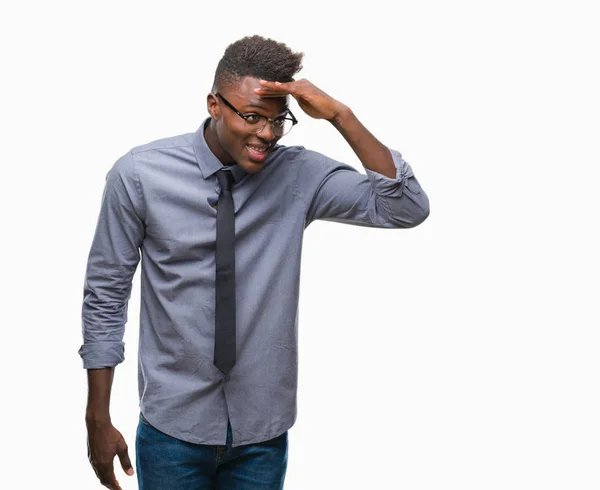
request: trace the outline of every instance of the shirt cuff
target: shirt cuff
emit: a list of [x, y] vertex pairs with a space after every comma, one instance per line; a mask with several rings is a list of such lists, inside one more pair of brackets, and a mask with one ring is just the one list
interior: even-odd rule
[[407, 180], [414, 175], [411, 167], [402, 157], [401, 153], [395, 150], [389, 149], [392, 156], [393, 162], [396, 169], [396, 178], [391, 178], [366, 168], [365, 167], [366, 173], [376, 193], [381, 196], [398, 196], [402, 194]]
[[85, 344], [82, 345], [78, 352], [83, 360], [83, 365], [84, 369], [98, 369], [117, 366], [116, 365], [124, 361], [124, 342], [110, 341], [104, 341]]

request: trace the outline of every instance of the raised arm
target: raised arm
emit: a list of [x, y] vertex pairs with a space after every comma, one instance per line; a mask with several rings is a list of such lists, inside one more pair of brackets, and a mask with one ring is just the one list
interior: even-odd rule
[[408, 228], [422, 223], [429, 214], [429, 200], [413, 173], [411, 168], [398, 152], [387, 147], [365, 128], [349, 107], [334, 99], [305, 79], [286, 83], [260, 80], [261, 88], [255, 89], [256, 94], [266, 98], [292, 95], [306, 114], [314, 118], [327, 120], [336, 128], [349, 144], [365, 168], [367, 179], [351, 167], [314, 152], [306, 151], [303, 157], [308, 168], [301, 179], [306, 184], [310, 206], [307, 213], [307, 224], [316, 219], [323, 219], [367, 226]]

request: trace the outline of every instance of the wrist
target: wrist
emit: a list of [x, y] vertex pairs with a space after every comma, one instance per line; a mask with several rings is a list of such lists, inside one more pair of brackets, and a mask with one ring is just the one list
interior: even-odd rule
[[95, 426], [102, 425], [111, 424], [111, 419], [109, 413], [104, 411], [91, 411], [86, 411], [85, 419], [86, 425], [91, 426]]
[[335, 112], [335, 116], [329, 121], [338, 129], [343, 126], [346, 121], [352, 116], [352, 112], [349, 107], [341, 103], [340, 104]]

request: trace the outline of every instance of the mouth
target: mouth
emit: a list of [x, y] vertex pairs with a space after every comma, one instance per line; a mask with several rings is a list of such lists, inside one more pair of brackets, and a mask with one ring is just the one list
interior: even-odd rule
[[268, 151], [272, 144], [246, 144], [246, 148], [248, 155], [250, 159], [255, 162], [263, 162], [266, 158], [268, 154]]

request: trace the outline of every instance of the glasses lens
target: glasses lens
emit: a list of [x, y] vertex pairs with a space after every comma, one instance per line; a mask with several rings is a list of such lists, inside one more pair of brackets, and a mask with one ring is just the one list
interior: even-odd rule
[[288, 133], [292, 129], [293, 125], [291, 120], [287, 119], [277, 120], [273, 125], [273, 130], [274, 134], [278, 136], [282, 136]]
[[248, 132], [253, 133], [258, 133], [262, 131], [265, 126], [267, 122], [265, 118], [260, 116], [253, 115], [247, 118], [245, 124], [245, 128]]
[[[281, 137], [288, 133], [292, 129], [293, 125], [292, 120], [288, 119], [281, 119], [273, 122], [271, 126], [273, 134], [277, 137]], [[245, 127], [248, 132], [256, 134], [261, 132], [265, 128], [267, 121], [264, 117], [260, 117], [256, 123], [254, 119], [247, 119], [246, 122]]]

